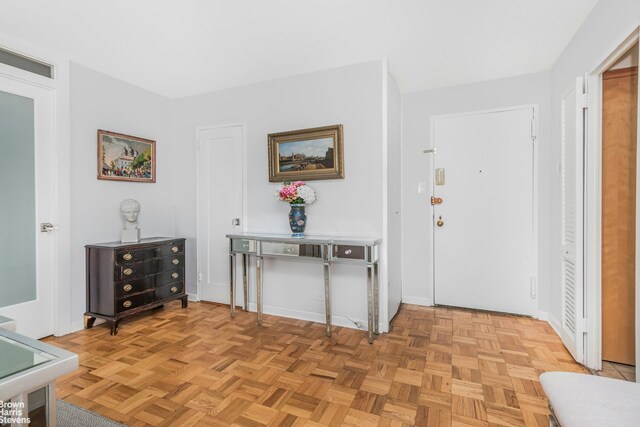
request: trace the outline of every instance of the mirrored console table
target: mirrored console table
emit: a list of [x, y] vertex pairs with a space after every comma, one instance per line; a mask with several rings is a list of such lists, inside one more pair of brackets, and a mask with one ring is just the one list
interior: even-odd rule
[[379, 286], [378, 281], [379, 247], [382, 239], [361, 237], [305, 236], [301, 238], [295, 238], [288, 234], [243, 233], [227, 235], [230, 247], [230, 307], [231, 317], [235, 317], [236, 255], [242, 255], [242, 275], [244, 302], [244, 309], [248, 310], [248, 267], [250, 255], [254, 255], [256, 260], [257, 323], [262, 325], [263, 303], [263, 260], [270, 257], [287, 258], [296, 258], [320, 262], [324, 264], [324, 288], [326, 331], [327, 336], [331, 336], [331, 299], [330, 272], [332, 263], [339, 262], [357, 263], [367, 267], [367, 290], [368, 336], [369, 343], [373, 342], [374, 334], [378, 334], [379, 314]]
[[[56, 408], [55, 383], [57, 378], [75, 370], [78, 366], [78, 356], [73, 353], [5, 329], [0, 328], [0, 403], [4, 401], [3, 412], [4, 421], [0, 421], [0, 425], [26, 425], [24, 419], [29, 418], [33, 425], [46, 425], [50, 427], [56, 427]], [[5, 412], [11, 409], [10, 416]]]

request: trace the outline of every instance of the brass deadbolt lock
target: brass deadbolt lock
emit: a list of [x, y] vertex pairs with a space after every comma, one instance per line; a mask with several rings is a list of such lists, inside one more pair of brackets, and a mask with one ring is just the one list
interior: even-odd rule
[[442, 227], [444, 224], [444, 223], [441, 216], [440, 216], [436, 223], [438, 227]]

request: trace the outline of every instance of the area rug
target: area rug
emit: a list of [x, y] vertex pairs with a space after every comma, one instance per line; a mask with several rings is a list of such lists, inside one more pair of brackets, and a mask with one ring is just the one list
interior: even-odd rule
[[121, 427], [125, 424], [118, 423], [109, 419], [77, 406], [58, 399], [57, 404], [57, 425], [60, 427]]

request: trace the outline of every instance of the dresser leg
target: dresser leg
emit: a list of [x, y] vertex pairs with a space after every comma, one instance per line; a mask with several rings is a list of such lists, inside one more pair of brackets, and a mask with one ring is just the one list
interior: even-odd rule
[[118, 321], [112, 321], [111, 324], [111, 334], [112, 336], [117, 335], [118, 331]]
[[91, 329], [94, 325], [94, 323], [96, 319], [95, 317], [85, 315], [84, 318], [84, 328], [87, 329]]
[[188, 307], [188, 296], [183, 296], [185, 297], [181, 298], [181, 305], [183, 309]]

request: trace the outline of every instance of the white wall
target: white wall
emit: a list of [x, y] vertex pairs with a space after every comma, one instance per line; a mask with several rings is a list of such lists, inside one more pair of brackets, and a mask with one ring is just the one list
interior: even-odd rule
[[551, 133], [552, 140], [551, 163], [555, 168], [549, 170], [550, 181], [549, 196], [551, 202], [549, 214], [551, 221], [549, 231], [554, 243], [549, 249], [551, 279], [549, 317], [558, 324], [561, 319], [560, 247], [561, 185], [559, 173], [557, 167], [560, 161], [561, 117], [561, 97], [575, 82], [576, 77], [592, 72], [609, 56], [640, 23], [640, 0], [603, 0], [598, 2], [591, 13], [557, 61], [551, 70]]
[[[383, 97], [383, 62], [376, 61], [175, 100], [173, 106], [175, 151], [172, 160], [180, 172], [174, 176], [173, 190], [176, 200], [176, 234], [189, 237], [187, 268], [188, 292], [195, 293], [196, 259], [195, 255], [196, 221], [196, 127], [200, 126], [245, 123], [247, 138], [247, 211], [246, 226], [252, 231], [290, 233], [287, 217], [288, 206], [272, 197], [279, 184], [268, 182], [267, 134], [276, 132], [342, 123], [344, 127], [345, 180], [310, 181], [318, 196], [318, 202], [308, 207], [307, 234], [334, 234], [383, 236], [383, 140], [382, 135]], [[265, 263], [265, 312], [294, 313], [316, 319], [324, 319], [322, 265], [302, 261], [267, 259]], [[366, 274], [362, 266], [335, 265], [332, 272], [333, 312], [335, 317], [348, 316], [355, 320], [366, 321]], [[250, 301], [255, 301], [254, 289], [251, 289]], [[250, 279], [253, 287], [256, 281], [252, 271]]]
[[[537, 104], [539, 108], [539, 131], [538, 140], [540, 201], [539, 206], [539, 305], [541, 311], [546, 311], [548, 306], [548, 287], [550, 282], [548, 253], [550, 246], [557, 242], [549, 237], [549, 223], [550, 201], [547, 196], [550, 184], [549, 171], [554, 169], [550, 156], [549, 73], [537, 73], [517, 77], [428, 91], [405, 94], [403, 98], [403, 148], [402, 152], [403, 206], [403, 302], [428, 305], [433, 303], [432, 230], [432, 211], [430, 200], [432, 186], [431, 155], [421, 153], [424, 149], [433, 147], [430, 138], [430, 120], [432, 116], [490, 109], [504, 107]], [[427, 191], [423, 194], [418, 194], [418, 183], [426, 183]]]
[[[174, 235], [173, 175], [177, 165], [173, 162], [171, 115], [171, 100], [92, 70], [72, 63], [70, 70], [70, 127], [71, 225], [71, 324], [77, 328], [85, 309], [85, 261], [84, 248], [86, 244], [119, 240], [122, 223], [119, 208], [120, 202], [127, 198], [134, 198], [141, 202], [139, 221], [143, 237]], [[157, 156], [157, 180], [156, 184], [106, 181], [97, 179], [97, 129], [107, 130], [156, 140]]]

